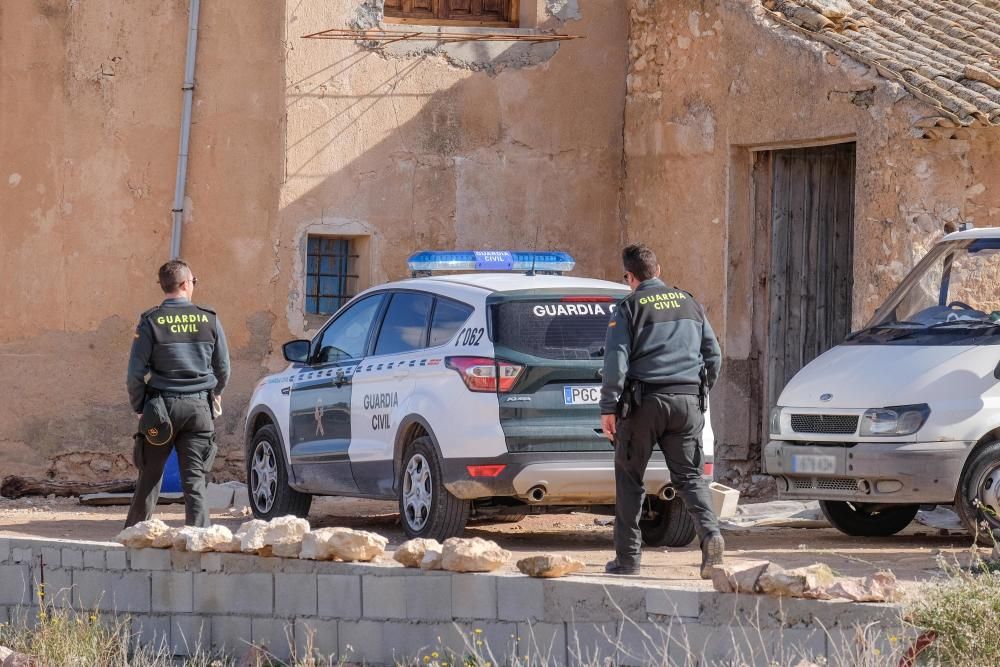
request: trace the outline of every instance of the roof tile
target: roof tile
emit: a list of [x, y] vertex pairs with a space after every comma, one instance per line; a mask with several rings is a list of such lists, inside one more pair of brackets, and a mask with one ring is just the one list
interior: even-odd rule
[[763, 0], [762, 4], [779, 24], [807, 35], [876, 68], [881, 75], [896, 81], [920, 100], [935, 107], [946, 120], [963, 125], [1000, 125], [1000, 0], [802, 0]]

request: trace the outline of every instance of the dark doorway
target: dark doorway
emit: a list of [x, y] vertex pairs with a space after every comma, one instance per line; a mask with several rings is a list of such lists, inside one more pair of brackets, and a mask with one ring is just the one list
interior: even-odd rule
[[755, 207], [755, 259], [760, 283], [768, 287], [757, 291], [754, 312], [759, 314], [754, 345], [758, 353], [762, 404], [757, 406], [764, 430], [767, 426], [766, 412], [776, 403], [783, 388], [798, 370], [825, 351], [842, 341], [852, 328], [855, 143], [847, 143], [816, 147], [756, 152], [753, 176]]

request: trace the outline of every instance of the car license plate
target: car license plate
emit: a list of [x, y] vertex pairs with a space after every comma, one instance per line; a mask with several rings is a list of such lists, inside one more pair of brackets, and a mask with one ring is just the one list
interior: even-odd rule
[[578, 385], [574, 386], [564, 386], [564, 401], [566, 405], [588, 405], [600, 403], [600, 386], [583, 386]]
[[836, 457], [824, 455], [792, 455], [792, 471], [796, 473], [813, 474], [832, 474], [836, 473]]

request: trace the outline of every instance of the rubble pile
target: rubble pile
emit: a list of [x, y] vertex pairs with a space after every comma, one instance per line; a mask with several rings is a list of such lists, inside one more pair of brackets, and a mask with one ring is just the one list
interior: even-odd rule
[[142, 522], [124, 530], [115, 537], [116, 541], [130, 548], [158, 548], [194, 552], [244, 553], [257, 555], [317, 560], [360, 561], [372, 561], [383, 553], [388, 543], [387, 539], [374, 533], [344, 528], [322, 528], [312, 532], [307, 520], [291, 516], [285, 516], [266, 521], [254, 519], [243, 523], [234, 535], [226, 526], [216, 525], [206, 528], [188, 526], [173, 528], [157, 519]]
[[789, 597], [824, 600], [842, 599], [858, 602], [892, 602], [899, 599], [896, 577], [890, 572], [881, 572], [862, 578], [837, 577], [827, 564], [818, 563], [805, 567], [786, 569], [768, 561], [740, 561], [714, 567], [712, 574], [713, 585], [716, 591], [727, 593], [762, 594], [778, 597]]
[[441, 562], [442, 569], [455, 572], [492, 572], [502, 567], [512, 559], [512, 553], [501, 548], [497, 543], [479, 538], [456, 538], [448, 538], [443, 544]]
[[515, 565], [522, 573], [532, 577], [543, 578], [556, 578], [583, 571], [586, 566], [582, 561], [563, 555], [542, 555], [525, 558], [518, 561]]
[[502, 567], [512, 559], [512, 553], [503, 549], [495, 542], [477, 538], [450, 538], [442, 544], [435, 540], [421, 539], [414, 539], [404, 543], [396, 551], [392, 558], [406, 567], [419, 568], [426, 570], [446, 570], [456, 572], [492, 572]]

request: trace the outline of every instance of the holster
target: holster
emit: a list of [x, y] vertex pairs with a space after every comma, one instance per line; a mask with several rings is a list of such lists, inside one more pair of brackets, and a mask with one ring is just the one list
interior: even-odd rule
[[706, 413], [708, 406], [708, 395], [707, 374], [707, 370], [705, 366], [702, 366], [699, 375], [700, 382], [699, 387], [699, 407], [702, 413]]
[[617, 416], [621, 419], [627, 418], [632, 411], [641, 405], [642, 397], [642, 392], [641, 383], [630, 379], [626, 379], [623, 389], [618, 401], [617, 408]]

